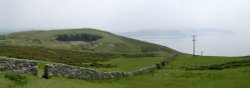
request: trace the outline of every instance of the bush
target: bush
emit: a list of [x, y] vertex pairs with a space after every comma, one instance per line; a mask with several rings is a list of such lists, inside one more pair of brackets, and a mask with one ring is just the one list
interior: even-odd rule
[[153, 53], [142, 53], [140, 54], [121, 54], [122, 57], [131, 58], [136, 58], [149, 57], [157, 57], [157, 55]]
[[[93, 62], [93, 63], [87, 65], [88, 67], [102, 68], [110, 68], [117, 67], [115, 65], [107, 64], [101, 64], [97, 62]], [[85, 65], [85, 66], [86, 66], [86, 65]]]
[[57, 36], [56, 40], [61, 41], [83, 41], [90, 42], [95, 41], [102, 38], [101, 36], [88, 34], [61, 34], [63, 35], [58, 35], [58, 38]]
[[250, 65], [250, 61], [245, 60], [247, 61], [242, 60], [244, 61], [235, 61], [219, 64], [217, 64], [206, 66], [190, 67], [187, 67], [186, 70], [221, 70], [229, 68], [235, 68], [245, 66], [249, 66]]
[[27, 84], [28, 80], [27, 79], [24, 75], [22, 75], [15, 73], [5, 73], [5, 76], [4, 77], [14, 82], [15, 82], [16, 85], [23, 85]]

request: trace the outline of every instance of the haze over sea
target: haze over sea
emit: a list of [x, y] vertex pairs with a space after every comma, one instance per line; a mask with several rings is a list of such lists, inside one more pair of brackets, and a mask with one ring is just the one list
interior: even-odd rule
[[236, 33], [229, 31], [208, 30], [202, 30], [204, 31], [196, 30], [190, 30], [186, 31], [178, 30], [167, 30], [169, 31], [163, 30], [159, 31], [155, 30], [142, 30], [142, 31], [123, 33], [120, 34], [131, 38], [147, 41], [153, 43], [164, 45], [181, 52], [192, 54], [192, 43], [193, 45], [192, 40], [191, 34], [196, 34], [197, 35], [196, 40], [196, 53], [197, 55], [201, 55], [202, 50], [203, 51], [203, 55], [210, 56], [243, 56], [250, 55], [250, 49], [249, 44], [250, 46], [250, 40], [249, 42], [250, 36], [246, 34], [242, 33]]

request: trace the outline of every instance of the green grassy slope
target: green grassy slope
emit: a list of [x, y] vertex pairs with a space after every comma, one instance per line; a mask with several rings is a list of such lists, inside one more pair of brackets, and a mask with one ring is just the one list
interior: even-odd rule
[[[8, 34], [10, 35], [5, 36], [5, 39], [1, 39], [0, 44], [1, 45], [8, 45], [29, 46], [35, 46], [52, 48], [59, 49], [75, 50], [84, 51], [84, 50], [102, 52], [112, 52], [129, 53], [133, 53], [154, 52], [166, 52], [173, 53], [177, 52], [169, 48], [163, 46], [145, 42], [119, 36], [111, 33], [94, 29], [87, 28], [83, 28], [81, 29], [67, 29], [61, 30], [41, 31], [29, 31], [14, 33]], [[101, 36], [102, 38], [96, 41], [90, 42], [79, 41], [69, 42], [60, 42], [55, 39], [60, 35], [67, 34], [83, 34], [81, 33]]]
[[[230, 62], [243, 61], [247, 60], [248, 61], [250, 60], [249, 58], [239, 57], [228, 57], [212, 56], [198, 56], [194, 57], [190, 55], [184, 55], [186, 54], [179, 56], [174, 62], [169, 64], [170, 65], [174, 67], [172, 68], [178, 68], [178, 69], [182, 68], [180, 69], [187, 67], [195, 67], [204, 66], [208, 66], [216, 64], [222, 64]], [[178, 60], [179, 59], [181, 60]]]
[[123, 58], [125, 57], [117, 58], [113, 59], [106, 62], [100, 62], [103, 64], [110, 64], [116, 66], [112, 68], [93, 68], [101, 71], [107, 71], [105, 72], [112, 71], [123, 71], [128, 72], [140, 69], [146, 67], [154, 65], [157, 63], [159, 63], [165, 59], [165, 57], [168, 57], [166, 56], [161, 56], [157, 57], [149, 57], [133, 58]]
[[84, 66], [84, 63], [90, 62], [94, 62], [98, 61], [102, 62], [103, 61], [107, 61], [114, 58], [120, 56], [112, 53], [105, 53], [87, 52], [83, 52], [67, 50], [54, 49], [37, 47], [30, 47], [24, 46], [26, 47], [16, 46], [8, 46], [4, 45], [6, 46], [0, 46], [0, 55], [5, 56], [17, 58], [24, 59], [39, 60], [55, 62], [62, 63], [79, 66]]
[[[170, 64], [160, 70], [157, 70], [151, 73], [132, 77], [118, 79], [97, 81], [93, 80], [86, 80], [70, 79], [58, 77], [54, 77], [47, 80], [28, 75], [25, 75], [28, 81], [25, 85], [17, 85], [14, 81], [9, 79], [5, 77], [5, 72], [0, 72], [0, 88], [8, 88], [10, 87], [15, 88], [249, 88], [250, 86], [249, 82], [250, 76], [250, 66], [245, 66], [236, 68], [232, 68], [220, 70], [185, 70], [182, 68], [183, 66], [190, 67], [201, 65], [210, 65], [229, 62], [235, 61], [250, 60], [250, 58], [245, 58], [223, 57], [201, 57], [199, 56], [194, 58], [190, 55], [180, 55]], [[129, 65], [131, 64], [126, 64]]]
[[[112, 68], [115, 70], [124, 70], [122, 67], [122, 63], [118, 65], [113, 62], [120, 62], [118, 61], [126, 62], [125, 58], [129, 60], [134, 59], [139, 61], [137, 62], [130, 62], [133, 64], [142, 62], [143, 60], [148, 61], [152, 64], [153, 63], [157, 63], [157, 61], [161, 60], [171, 54], [177, 53], [178, 52], [167, 47], [155, 44], [145, 42], [116, 35], [111, 33], [94, 29], [83, 28], [81, 29], [67, 29], [61, 30], [39, 31], [26, 31], [22, 32], [12, 33], [8, 35], [0, 36], [0, 56], [5, 56], [23, 59], [41, 60], [46, 61], [53, 62], [62, 63], [79, 66], [88, 67], [95, 67], [104, 68], [100, 70], [106, 71], [105, 68]], [[99, 36], [102, 38], [95, 41], [57, 41], [58, 36], [67, 35], [75, 35], [77, 34], [81, 35], [83, 34]], [[150, 64], [142, 64], [137, 67], [147, 66]], [[126, 69], [124, 71], [131, 70], [135, 70], [133, 69]]]
[[[80, 51], [66, 50], [47, 48], [40, 47], [22, 46], [13, 46], [7, 45], [9, 46], [3, 45], [5, 46], [0, 46], [0, 54], [1, 56], [5, 56], [23, 59], [38, 60], [61, 63], [78, 66], [89, 67], [109, 68], [113, 67], [115, 69], [120, 69], [119, 67], [125, 62], [131, 62], [131, 64], [141, 63], [139, 67], [145, 66], [151, 65], [158, 62], [156, 61], [158, 61], [162, 60], [172, 54], [160, 53], [136, 53], [132, 54], [124, 53], [114, 53], [94, 52]], [[120, 62], [120, 64], [114, 63], [115, 62]], [[150, 64], [145, 64], [147, 63], [152, 63]]]

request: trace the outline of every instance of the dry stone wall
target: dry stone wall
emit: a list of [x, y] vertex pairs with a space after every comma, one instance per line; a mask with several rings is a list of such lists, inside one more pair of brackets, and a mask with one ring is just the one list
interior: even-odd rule
[[10, 71], [19, 73], [23, 73], [28, 74], [37, 75], [38, 69], [37, 62], [35, 61], [29, 60], [19, 59], [4, 57], [0, 57], [0, 70], [3, 71]]
[[48, 78], [52, 76], [58, 76], [70, 78], [85, 79], [90, 79], [99, 80], [108, 79], [119, 78], [123, 77], [134, 76], [146, 73], [148, 73], [161, 68], [167, 64], [171, 61], [177, 56], [175, 55], [174, 55], [170, 57], [165, 59], [165, 60], [155, 65], [143, 68], [135, 71], [129, 72], [100, 72], [92, 69], [81, 67], [74, 66], [63, 64], [58, 63], [52, 64], [48, 64], [45, 66], [44, 75], [43, 77], [46, 78]]
[[[58, 76], [70, 78], [85, 79], [91, 79], [98, 80], [109, 79], [125, 77], [134, 76], [151, 72], [155, 70], [160, 69], [174, 59], [177, 55], [173, 55], [173, 56], [167, 58], [161, 62], [160, 63], [156, 63], [155, 65], [143, 68], [130, 72], [100, 72], [92, 69], [81, 67], [68, 65], [59, 63], [51, 64], [46, 64], [45, 66], [43, 78], [48, 78], [52, 76]], [[19, 73], [23, 73], [28, 74], [37, 75], [38, 71], [38, 69], [37, 62], [32, 60], [17, 59], [13, 58], [4, 57], [0, 57], [0, 70], [7, 71], [11, 71]]]
[[155, 65], [143, 68], [132, 72], [129, 72], [129, 75], [134, 76], [147, 73], [151, 72], [155, 70], [160, 69], [166, 65], [174, 59], [177, 55], [177, 54], [174, 55], [167, 58], [163, 61], [159, 63], [156, 63]]
[[157, 69], [157, 67], [158, 66], [154, 65], [153, 66], [142, 68], [138, 70], [130, 72], [129, 71], [129, 76], [134, 76], [147, 73], [151, 72]]
[[87, 79], [93, 79], [100, 80], [105, 79], [118, 78], [126, 76], [127, 76], [129, 75], [124, 72], [99, 72], [95, 70], [82, 67], [73, 66], [64, 64], [57, 63], [55, 64], [48, 64], [45, 66], [45, 70], [44, 74], [45, 73], [43, 77], [45, 78], [49, 78], [51, 76], [60, 76], [70, 78]]

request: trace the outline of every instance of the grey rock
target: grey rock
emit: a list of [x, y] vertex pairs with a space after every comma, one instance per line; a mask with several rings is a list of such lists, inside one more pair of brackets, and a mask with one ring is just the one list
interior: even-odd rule
[[38, 69], [37, 62], [32, 60], [19, 59], [4, 57], [0, 57], [0, 70], [5, 71], [10, 71], [20, 73], [28, 74], [37, 75]]

